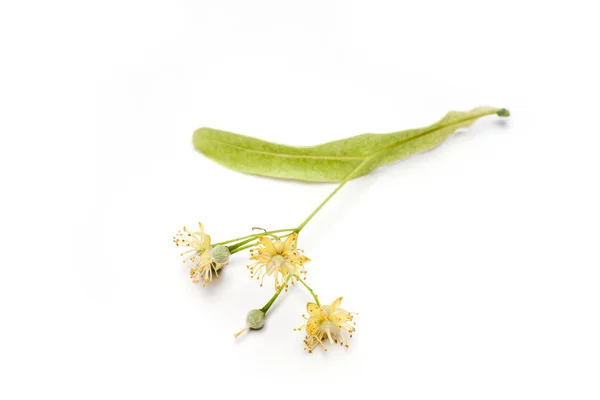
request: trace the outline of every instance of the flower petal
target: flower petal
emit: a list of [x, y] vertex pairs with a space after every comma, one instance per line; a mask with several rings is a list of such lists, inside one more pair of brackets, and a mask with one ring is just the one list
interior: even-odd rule
[[315, 303], [310, 302], [308, 303], [307, 304], [307, 311], [312, 317], [316, 317], [320, 316], [321, 312], [321, 308]]
[[350, 320], [350, 315], [347, 313], [339, 313], [330, 316], [330, 320], [338, 324], [341, 324], [346, 322]]
[[273, 243], [269, 238], [265, 236], [261, 236], [259, 239], [260, 244], [265, 248], [261, 250], [263, 253], [268, 254], [272, 256], [276, 254], [276, 251]]
[[307, 257], [303, 255], [299, 256], [299, 261], [302, 265], [303, 264], [307, 262], [311, 261], [310, 258]]
[[284, 253], [289, 251], [292, 249], [293, 249], [297, 239], [297, 233], [295, 232], [288, 236], [288, 237], [285, 242], [283, 247], [283, 251]]
[[339, 297], [331, 303], [329, 310], [330, 314], [332, 314], [335, 310], [335, 309], [339, 308], [342, 300], [342, 297]]
[[211, 242], [211, 239], [209, 235], [202, 232], [197, 232], [199, 233], [194, 233], [193, 236], [198, 240], [199, 246], [197, 246], [200, 251], [204, 250], [205, 249], [210, 246]]
[[317, 335], [319, 330], [319, 325], [317, 319], [313, 318], [312, 318], [306, 322], [306, 332], [310, 335]]

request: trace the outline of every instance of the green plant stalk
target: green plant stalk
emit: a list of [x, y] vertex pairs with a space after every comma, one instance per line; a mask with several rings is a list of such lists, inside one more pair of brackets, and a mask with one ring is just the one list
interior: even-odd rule
[[320, 303], [318, 299], [318, 297], [314, 292], [299, 276], [295, 275], [294, 275], [298, 280], [298, 281], [302, 283], [305, 287], [311, 294], [316, 303], [320, 308]]
[[[255, 246], [255, 243], [251, 243], [240, 247], [237, 245], [230, 247], [229, 247], [231, 255], [236, 253]], [[291, 232], [284, 235], [282, 235], [278, 238], [284, 238], [292, 234], [294, 232]], [[249, 241], [253, 241], [257, 238], [254, 238]], [[243, 244], [247, 243], [249, 242], [246, 242]]]
[[[252, 240], [261, 236], [262, 236], [275, 233], [284, 232], [292, 232], [296, 229], [293, 228], [289, 229], [282, 229], [270, 231], [254, 234], [252, 234], [237, 238], [220, 242], [212, 244], [212, 246], [222, 245], [226, 244], [249, 238], [252, 238]], [[230, 249], [234, 248], [237, 244], [229, 247]]]
[[232, 255], [236, 253], [250, 248], [255, 246], [255, 244], [253, 243], [245, 246], [234, 248], [236, 249], [230, 250], [230, 252]]
[[[248, 243], [253, 242], [257, 239], [257, 237], [253, 237], [239, 242], [233, 245], [228, 247], [231, 250], [229, 251], [233, 251], [242, 246]], [[266, 233], [265, 233], [260, 236], [267, 235], [267, 233]]]
[[311, 294], [316, 303], [320, 308], [320, 303], [317, 296], [314, 292], [299, 276], [295, 275], [289, 275], [284, 283], [271, 298], [260, 310], [265, 314], [266, 314], [286, 286], [289, 280], [294, 277], [305, 286], [305, 287]]
[[276, 300], [282, 291], [286, 286], [289, 280], [291, 279], [292, 275], [289, 275], [286, 280], [285, 282], [277, 291], [272, 297], [260, 310], [265, 314], [267, 313], [270, 308]]
[[329, 194], [327, 198], [303, 221], [294, 231], [299, 234], [300, 232], [308, 223], [321, 209], [346, 183], [354, 177], [354, 175], [371, 159], [366, 159], [354, 170], [350, 174], [347, 178], [346, 178], [335, 188], [333, 192]]

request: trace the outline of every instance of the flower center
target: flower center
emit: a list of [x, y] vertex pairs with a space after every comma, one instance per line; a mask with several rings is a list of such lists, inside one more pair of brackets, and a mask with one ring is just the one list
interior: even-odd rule
[[272, 257], [272, 262], [278, 267], [280, 267], [284, 265], [286, 261], [286, 260], [283, 256], [278, 254]]
[[325, 331], [325, 330], [329, 329], [330, 330], [336, 330], [337, 326], [334, 322], [327, 320], [325, 320], [325, 321], [321, 323], [321, 329]]

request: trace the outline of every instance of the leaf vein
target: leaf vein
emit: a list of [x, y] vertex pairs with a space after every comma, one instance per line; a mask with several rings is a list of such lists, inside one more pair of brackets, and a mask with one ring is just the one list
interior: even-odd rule
[[248, 152], [277, 157], [288, 158], [312, 159], [335, 160], [349, 160], [362, 161], [368, 157], [350, 156], [321, 156], [299, 155], [286, 154], [263, 151], [258, 150], [250, 149], [244, 147], [233, 145], [229, 143], [214, 139], [212, 139], [213, 142], [221, 144], [229, 147]]

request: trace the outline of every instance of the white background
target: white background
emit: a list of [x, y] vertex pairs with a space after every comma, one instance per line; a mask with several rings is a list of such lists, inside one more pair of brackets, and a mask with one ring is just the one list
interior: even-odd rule
[[[3, 399], [260, 398], [346, 398], [353, 394], [410, 399], [600, 399], [599, 148], [598, 22], [591, 2], [463, 1], [119, 1], [92, 2], [42, 1], [2, 2], [0, 9], [0, 162], [2, 170], [0, 296], [0, 395]], [[509, 108], [513, 115], [504, 123], [490, 116], [434, 150], [381, 169], [346, 186], [303, 231], [299, 243], [309, 257], [309, 281], [325, 303], [343, 295], [346, 308], [359, 312], [357, 330], [348, 348], [303, 353], [302, 333], [296, 332], [309, 295], [295, 287], [274, 306], [264, 330], [233, 340], [249, 309], [263, 306], [272, 290], [248, 279], [246, 254], [236, 255], [217, 283], [205, 288], [192, 284], [171, 239], [176, 230], [201, 220], [215, 241], [245, 235], [252, 226], [280, 229], [300, 223], [335, 186], [273, 180], [232, 172], [204, 158], [191, 147], [191, 133], [202, 125], [290, 144], [309, 145], [366, 132], [388, 132], [431, 124], [450, 110], [465, 110], [482, 105]]]

